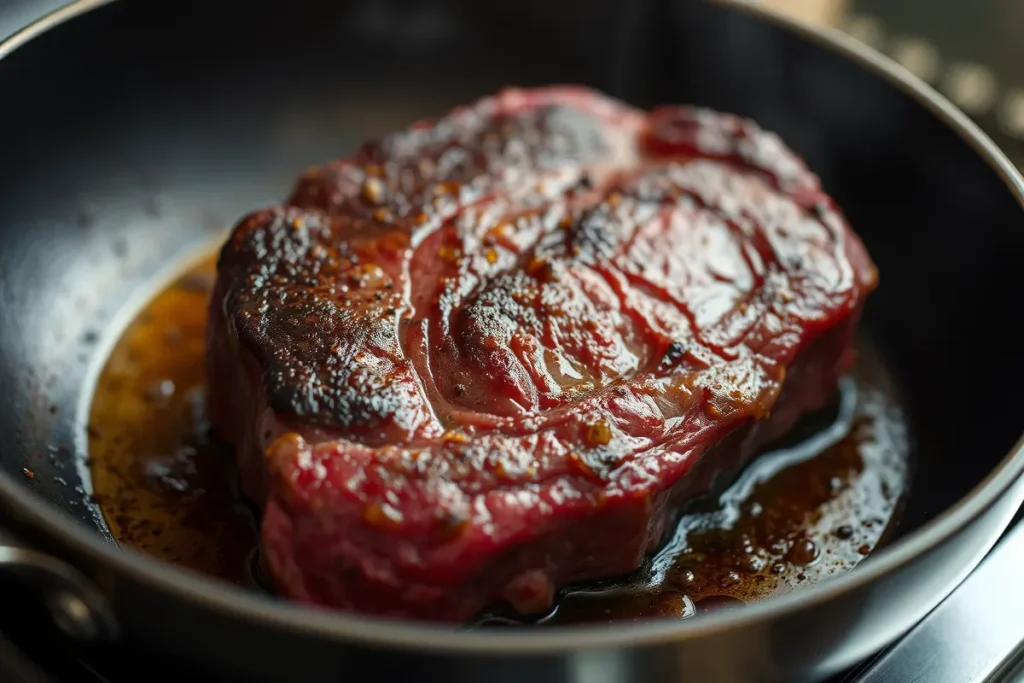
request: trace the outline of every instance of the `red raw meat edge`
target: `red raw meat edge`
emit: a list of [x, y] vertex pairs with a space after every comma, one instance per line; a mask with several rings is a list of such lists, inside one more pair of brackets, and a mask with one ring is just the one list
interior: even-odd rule
[[208, 338], [209, 408], [215, 432], [235, 446], [244, 491], [262, 507], [262, 558], [279, 594], [302, 602], [395, 617], [463, 622], [495, 602], [529, 615], [546, 611], [562, 585], [628, 574], [661, 542], [684, 504], [729, 477], [806, 413], [827, 406], [852, 359], [852, 343], [863, 303], [876, 284], [877, 270], [814, 174], [776, 136], [741, 118], [694, 107], [668, 106], [646, 113], [584, 87], [510, 89], [365, 145], [348, 157], [305, 172], [286, 204], [252, 212], [239, 222], [220, 253]]

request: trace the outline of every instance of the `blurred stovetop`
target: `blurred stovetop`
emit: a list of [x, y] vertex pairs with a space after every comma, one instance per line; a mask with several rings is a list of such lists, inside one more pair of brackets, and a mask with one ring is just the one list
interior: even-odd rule
[[887, 55], [936, 88], [979, 123], [982, 127], [1019, 167], [1024, 168], [1024, 43], [1020, 33], [1024, 26], [1024, 0], [975, 0], [969, 3], [962, 0], [762, 0], [763, 4], [774, 7], [814, 23], [828, 25], [845, 32]]
[[[1018, 32], [1024, 28], [1024, 0], [854, 0], [759, 0], [812, 23], [830, 25], [884, 53], [939, 90], [974, 119], [1019, 167], [1024, 168], [1024, 42]], [[34, 678], [28, 671], [34, 668], [0, 635], [0, 679], [6, 671], [25, 673], [25, 681], [91, 681], [115, 683], [138, 680], [139, 671], [162, 671], [164, 680], [208, 680], [200, 672], [180, 661], [156, 661], [149, 653], [107, 652], [98, 657], [63, 656], [43, 643], [18, 643], [36, 659], [48, 660], [44, 677]], [[960, 681], [949, 655], [937, 658], [930, 655], [931, 668], [924, 668], [913, 656], [920, 647], [935, 647], [934, 637], [950, 636], [932, 619], [932, 632], [909, 648], [907, 639], [878, 659], [875, 668], [862, 666], [837, 677], [833, 683], [854, 683], [899, 680]], [[65, 4], [69, 0], [0, 0], [0, 37], [6, 36], [35, 17]], [[1024, 682], [1024, 667], [1005, 665], [997, 680]], [[1013, 560], [1024, 560], [1024, 529], [1017, 529], [1015, 547]], [[901, 659], [898, 666], [884, 666], [894, 655]], [[967, 674], [966, 680], [995, 680], [982, 673], [981, 679]], [[1004, 572], [1011, 561], [1004, 559], [999, 566]], [[993, 561], [984, 579], [994, 575]], [[1021, 619], [1019, 611], [1012, 618]]]

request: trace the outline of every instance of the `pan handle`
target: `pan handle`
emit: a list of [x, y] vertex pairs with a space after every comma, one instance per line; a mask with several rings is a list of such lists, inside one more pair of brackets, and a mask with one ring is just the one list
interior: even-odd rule
[[0, 528], [0, 573], [13, 575], [25, 586], [38, 592], [56, 627], [66, 635], [78, 641], [89, 642], [111, 640], [117, 637], [118, 629], [113, 610], [101, 592], [89, 578], [66, 562], [27, 548], [6, 531]]

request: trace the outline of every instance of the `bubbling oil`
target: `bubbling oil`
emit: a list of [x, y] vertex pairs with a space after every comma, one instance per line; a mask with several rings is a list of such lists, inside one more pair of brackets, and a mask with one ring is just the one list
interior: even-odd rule
[[[895, 391], [877, 355], [864, 344], [856, 371], [844, 381], [835, 408], [805, 418], [784, 441], [758, 457], [726, 490], [693, 503], [681, 517], [670, 540], [632, 577], [564, 589], [553, 611], [536, 622], [542, 624], [641, 620], [657, 617], [687, 618], [776, 596], [853, 568], [891, 534], [907, 484], [910, 447], [905, 419]], [[252, 585], [253, 550], [257, 544], [258, 515], [240, 494], [230, 450], [210, 437], [204, 409], [207, 310], [216, 261], [211, 256], [194, 265], [156, 295], [125, 330], [100, 375], [90, 412], [89, 447], [94, 492], [116, 541], [173, 563], [237, 584]], [[483, 616], [476, 624], [523, 623], [497, 611]]]

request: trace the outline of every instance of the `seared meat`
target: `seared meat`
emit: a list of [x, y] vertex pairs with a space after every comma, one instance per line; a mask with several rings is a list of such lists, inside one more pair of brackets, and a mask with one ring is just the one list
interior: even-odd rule
[[505, 91], [362, 147], [350, 156], [304, 174], [287, 203], [243, 217], [221, 252], [209, 334], [208, 365], [214, 429], [236, 446], [244, 488], [263, 507], [262, 550], [278, 591], [300, 601], [379, 614], [447, 620], [466, 620], [491, 602], [502, 601], [525, 613], [544, 611], [562, 584], [629, 573], [661, 540], [682, 504], [737, 468], [802, 416], [827, 404], [850, 361], [850, 346], [862, 304], [876, 283], [876, 272], [861, 243], [803, 163], [774, 136], [746, 120], [701, 109], [673, 106], [645, 113], [581, 87]]

